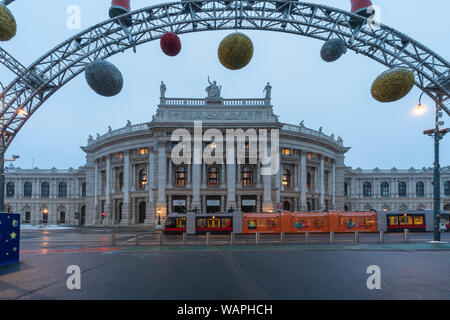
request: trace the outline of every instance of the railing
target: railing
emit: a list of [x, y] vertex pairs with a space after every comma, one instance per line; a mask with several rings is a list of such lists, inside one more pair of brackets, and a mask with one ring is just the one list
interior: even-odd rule
[[282, 130], [294, 132], [312, 136], [324, 139], [338, 145], [343, 146], [343, 140], [339, 138], [336, 140], [332, 137], [325, 134], [319, 131], [313, 130], [302, 126], [298, 126], [289, 124], [283, 124]]
[[270, 105], [270, 99], [253, 98], [247, 99], [221, 99], [223, 98], [216, 99], [212, 99], [204, 98], [206, 99], [184, 98], [161, 98], [161, 105], [172, 106], [197, 106], [216, 105], [214, 104], [225, 106], [261, 106]]
[[88, 146], [93, 144], [94, 143], [110, 137], [116, 136], [132, 132], [144, 131], [148, 130], [148, 126], [146, 122], [141, 124], [131, 125], [126, 125], [128, 126], [119, 129], [110, 131], [105, 134], [98, 136], [95, 140], [93, 139], [89, 139], [88, 142]]

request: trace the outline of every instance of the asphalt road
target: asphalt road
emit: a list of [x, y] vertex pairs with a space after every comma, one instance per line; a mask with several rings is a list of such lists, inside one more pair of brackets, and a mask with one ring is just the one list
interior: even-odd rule
[[[136, 246], [132, 244], [112, 246], [106, 244], [111, 238], [108, 230], [76, 230], [66, 230], [22, 232], [21, 264], [0, 268], [0, 299], [192, 299], [197, 300], [228, 299], [450, 299], [450, 245], [431, 245], [419, 240], [406, 244], [396, 241], [382, 245], [366, 243], [357, 246], [343, 242], [337, 246], [319, 242], [307, 245], [266, 245], [242, 244], [236, 247], [191, 245], [185, 246]], [[65, 271], [69, 265], [78, 265], [81, 270], [81, 290], [68, 290], [66, 283], [68, 276]], [[380, 266], [381, 289], [368, 290], [367, 285], [367, 267], [373, 265]], [[430, 238], [431, 234], [422, 234], [415, 239]], [[105, 243], [95, 242], [104, 238]]]

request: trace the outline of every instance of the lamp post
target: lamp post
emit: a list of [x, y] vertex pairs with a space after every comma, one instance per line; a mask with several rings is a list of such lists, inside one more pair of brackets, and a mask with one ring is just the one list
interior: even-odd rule
[[[434, 241], [439, 242], [441, 238], [439, 227], [440, 223], [440, 208], [441, 204], [440, 193], [440, 181], [441, 183], [440, 174], [439, 151], [439, 147], [440, 141], [449, 130], [450, 129], [440, 129], [439, 127], [443, 124], [439, 120], [440, 117], [442, 117], [442, 112], [440, 107], [438, 103], [436, 103], [435, 112], [435, 129], [424, 130], [424, 134], [430, 136], [434, 138], [434, 166], [433, 187], [434, 195], [433, 199], [434, 227]], [[421, 99], [424, 93], [423, 91], [419, 99], [419, 105], [416, 110], [424, 108], [421, 102]], [[442, 98], [441, 94], [437, 93], [440, 101]]]

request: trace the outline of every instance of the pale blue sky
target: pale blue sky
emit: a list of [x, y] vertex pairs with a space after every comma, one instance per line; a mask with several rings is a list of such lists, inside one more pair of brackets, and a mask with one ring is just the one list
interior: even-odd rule
[[[389, 104], [379, 104], [370, 95], [371, 82], [387, 68], [365, 57], [349, 52], [335, 63], [329, 64], [322, 61], [319, 54], [323, 42], [298, 36], [271, 32], [245, 31], [251, 38], [255, 47], [253, 60], [245, 69], [231, 72], [220, 65], [217, 56], [218, 43], [231, 31], [221, 32], [214, 31], [181, 35], [182, 51], [176, 58], [164, 56], [157, 41], [137, 47], [137, 55], [131, 51], [114, 56], [110, 59], [122, 72], [125, 82], [123, 91], [117, 97], [107, 98], [96, 95], [85, 82], [84, 74], [73, 80], [47, 101], [33, 116], [23, 128], [7, 152], [7, 157], [16, 154], [22, 155], [15, 165], [29, 169], [33, 163], [40, 168], [60, 168], [77, 167], [85, 163], [84, 154], [79, 147], [85, 145], [89, 134], [106, 133], [109, 124], [114, 129], [124, 126], [128, 118], [133, 124], [150, 121], [158, 103], [160, 81], [165, 80], [168, 97], [204, 97], [208, 74], [223, 86], [222, 95], [226, 98], [243, 97], [263, 97], [263, 89], [267, 81], [271, 81], [274, 110], [282, 122], [297, 124], [304, 119], [307, 127], [317, 129], [322, 125], [325, 133], [343, 136], [345, 145], [353, 148], [347, 153], [346, 164], [367, 169], [378, 168], [403, 168], [433, 166], [433, 144], [431, 138], [422, 135], [422, 130], [433, 127], [433, 113], [430, 108], [423, 117], [412, 116], [412, 112], [420, 93], [416, 88], [402, 101]], [[70, 30], [66, 28], [67, 8], [70, 4], [80, 5], [82, 12], [82, 29], [107, 19], [110, 0], [47, 0], [35, 1], [17, 0], [8, 7], [14, 12], [18, 25], [18, 33], [14, 39], [0, 44], [24, 64], [28, 65], [55, 46], [81, 30]], [[418, 40], [448, 60], [450, 46], [448, 17], [450, 2], [446, 0], [421, 1], [393, 0], [373, 0], [382, 10], [382, 22]], [[441, 165], [450, 165], [450, 137], [445, 137], [441, 144]], [[350, 0], [318, 0], [316, 2], [349, 10]], [[1, 65], [0, 80], [6, 86], [13, 78], [13, 74]], [[133, 9], [158, 3], [150, 0], [132, 0]], [[445, 116], [446, 125], [450, 127], [450, 119]], [[424, 99], [427, 105], [432, 106], [430, 99]]]

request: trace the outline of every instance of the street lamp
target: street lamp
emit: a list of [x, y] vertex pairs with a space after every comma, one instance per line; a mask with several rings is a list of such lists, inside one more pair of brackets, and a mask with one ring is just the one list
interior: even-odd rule
[[[433, 186], [434, 194], [433, 200], [434, 220], [434, 241], [438, 243], [441, 239], [441, 237], [439, 228], [440, 224], [440, 208], [441, 204], [440, 193], [440, 181], [441, 183], [440, 174], [439, 151], [439, 145], [440, 141], [449, 130], [450, 129], [440, 129], [440, 126], [443, 125], [443, 122], [439, 120], [442, 116], [442, 112], [440, 107], [438, 103], [436, 103], [435, 112], [435, 129], [424, 130], [424, 134], [430, 136], [434, 138], [434, 155], [435, 153], [434, 168]], [[419, 96], [419, 104], [416, 110], [420, 110], [424, 108], [421, 102], [422, 97], [425, 91]], [[440, 93], [438, 93], [439, 100], [442, 100], [442, 97]]]

